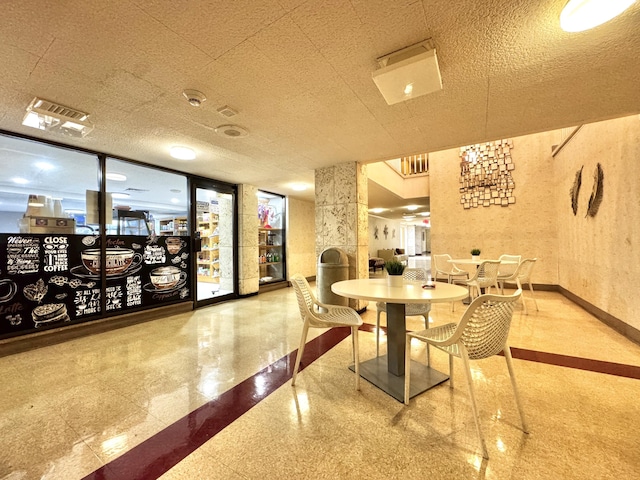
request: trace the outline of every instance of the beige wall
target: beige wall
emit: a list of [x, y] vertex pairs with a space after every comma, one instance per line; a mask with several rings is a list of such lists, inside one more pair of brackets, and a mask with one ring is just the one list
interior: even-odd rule
[[[373, 257], [377, 256], [377, 251], [381, 249], [398, 248], [405, 248], [401, 240], [401, 222], [398, 220], [391, 220], [375, 216], [369, 215], [368, 219], [369, 221], [368, 231], [369, 239], [369, 254]], [[376, 226], [378, 229], [378, 239], [375, 239], [375, 232]], [[388, 233], [385, 239], [384, 230], [386, 225]]]
[[[554, 160], [556, 176], [557, 206], [559, 228], [558, 239], [559, 284], [574, 294], [635, 328], [640, 330], [640, 302], [637, 297], [640, 287], [640, 175], [638, 171], [640, 164], [640, 116], [635, 115], [608, 121], [585, 125], [559, 153]], [[588, 203], [592, 191], [594, 171], [598, 162], [602, 165], [604, 176], [603, 200], [596, 217], [585, 217]], [[577, 170], [584, 165], [577, 215], [573, 215], [569, 193]]]
[[258, 224], [257, 215], [258, 205], [256, 193], [258, 188], [250, 185], [238, 185], [238, 199], [239, 203], [238, 207], [239, 215], [238, 221], [239, 227], [238, 249], [239, 279], [239, 294], [244, 295], [250, 294], [258, 292], [259, 286], [258, 239]]
[[315, 234], [315, 204], [293, 198], [288, 198], [288, 203], [287, 210], [288, 220], [286, 233], [287, 249], [287, 273], [289, 278], [294, 274], [298, 273], [308, 277], [316, 276]]
[[512, 173], [515, 184], [514, 194], [517, 203], [504, 207], [494, 205], [465, 210], [460, 203], [459, 182], [460, 166], [459, 148], [430, 154], [431, 226], [431, 254], [448, 253], [454, 257], [470, 258], [470, 249], [481, 248], [483, 258], [496, 258], [503, 254], [519, 254], [526, 258], [539, 258], [533, 273], [533, 283], [558, 284], [558, 231], [556, 219], [556, 183], [551, 153], [553, 145], [559, 143], [559, 131], [513, 138], [512, 156], [515, 168]]

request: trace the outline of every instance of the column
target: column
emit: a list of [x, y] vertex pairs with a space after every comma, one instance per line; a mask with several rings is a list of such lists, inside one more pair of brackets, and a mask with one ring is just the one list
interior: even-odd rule
[[[345, 251], [349, 258], [349, 279], [368, 278], [368, 199], [367, 166], [355, 162], [332, 166], [315, 170], [315, 195], [316, 241], [316, 260], [321, 252], [327, 247], [336, 247]], [[364, 301], [350, 300], [350, 306], [358, 311], [368, 304]]]
[[258, 244], [258, 222], [257, 213], [258, 209], [257, 188], [250, 185], [238, 185], [238, 199], [239, 203], [238, 208], [239, 216], [238, 220], [239, 230], [238, 237], [239, 295], [245, 295], [257, 293], [259, 289]]

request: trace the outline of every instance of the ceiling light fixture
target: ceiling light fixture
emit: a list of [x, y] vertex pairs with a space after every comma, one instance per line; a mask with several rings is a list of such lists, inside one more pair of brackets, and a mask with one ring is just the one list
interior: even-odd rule
[[175, 146], [170, 148], [170, 154], [173, 158], [181, 160], [192, 160], [196, 158], [196, 155], [194, 150], [190, 148], [181, 146]]
[[371, 211], [370, 212], [377, 214], [384, 212], [387, 209], [383, 208], [373, 208], [369, 210]]
[[130, 197], [130, 195], [126, 193], [116, 192], [115, 193], [111, 193], [111, 197], [117, 199], [125, 199]]
[[64, 135], [76, 137], [84, 137], [93, 130], [94, 125], [87, 121], [89, 114], [36, 97], [32, 101], [27, 108], [27, 112], [22, 122], [23, 125], [42, 130], [61, 133]]
[[635, 3], [635, 0], [569, 0], [563, 9], [560, 15], [560, 25], [563, 30], [569, 32], [578, 32], [590, 29], [602, 24], [618, 16]]
[[191, 106], [200, 107], [205, 100], [206, 100], [206, 96], [201, 92], [196, 90], [191, 89], [187, 89], [183, 91], [183, 95], [187, 100]]
[[406, 220], [411, 220], [416, 218], [416, 215], [408, 214], [403, 214], [403, 219]]
[[30, 183], [29, 180], [26, 179], [21, 177], [15, 177], [11, 179], [13, 183], [24, 185]]
[[38, 162], [34, 165], [39, 169], [44, 171], [48, 171], [54, 169], [54, 167], [51, 163], [45, 162]]
[[297, 191], [304, 191], [308, 188], [307, 185], [303, 184], [292, 184], [291, 186], [292, 190]]
[[442, 89], [442, 82], [433, 41], [429, 39], [378, 58], [380, 68], [372, 73], [373, 80], [383, 96], [386, 102], [390, 105], [440, 90]]
[[112, 172], [106, 174], [106, 178], [107, 180], [116, 181], [126, 181], [127, 179], [126, 175], [118, 173]]
[[417, 205], [409, 205], [405, 207], [405, 208], [410, 211], [414, 211], [418, 209], [420, 207]]

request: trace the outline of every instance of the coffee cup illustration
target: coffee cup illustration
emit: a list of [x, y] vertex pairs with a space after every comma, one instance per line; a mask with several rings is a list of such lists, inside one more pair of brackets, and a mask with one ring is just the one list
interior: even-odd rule
[[6, 279], [0, 279], [0, 303], [4, 303], [12, 300], [15, 295], [17, 291], [17, 287], [16, 283], [12, 280], [4, 278]]
[[171, 237], [166, 240], [166, 247], [168, 252], [173, 255], [177, 254], [185, 245], [186, 247], [186, 242], [185, 242], [179, 238], [175, 237]]
[[[139, 265], [143, 259], [141, 253], [135, 253], [132, 249], [118, 248], [106, 248], [106, 275], [109, 276], [125, 273], [130, 267]], [[81, 254], [82, 262], [85, 268], [90, 272], [94, 274], [99, 274], [101, 266], [101, 254], [100, 249], [86, 249]]]
[[150, 272], [150, 281], [156, 290], [167, 290], [175, 287], [180, 282], [186, 280], [186, 273], [178, 268], [173, 266], [163, 266], [155, 269]]

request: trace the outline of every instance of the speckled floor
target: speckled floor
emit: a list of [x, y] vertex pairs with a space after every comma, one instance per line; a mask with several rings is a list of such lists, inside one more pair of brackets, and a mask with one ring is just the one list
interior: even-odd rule
[[[530, 431], [529, 435], [522, 433], [503, 357], [472, 363], [482, 426], [491, 458], [483, 461], [478, 444], [461, 362], [456, 361], [454, 389], [447, 382], [420, 395], [406, 407], [364, 380], [356, 392], [350, 370], [351, 344], [347, 337], [298, 374], [297, 386], [269, 384], [292, 358], [287, 356], [297, 348], [301, 326], [293, 289], [283, 289], [178, 315], [0, 358], [0, 480], [106, 478], [229, 479], [367, 478], [564, 479], [637, 478], [640, 473], [640, 379], [528, 360], [513, 360]], [[640, 347], [618, 334], [557, 293], [536, 291], [540, 312], [529, 303], [529, 316], [517, 306], [510, 337], [511, 346], [526, 350], [608, 362], [640, 368]], [[434, 325], [458, 319], [465, 309], [460, 302], [453, 314], [449, 304], [434, 305], [430, 316]], [[360, 332], [361, 359], [375, 356], [375, 339], [371, 326]], [[184, 457], [185, 441], [180, 432], [203, 439], [200, 446]], [[447, 372], [447, 356], [434, 350], [431, 364]], [[363, 317], [366, 324], [376, 324], [373, 303]], [[419, 329], [421, 317], [410, 317], [407, 328]], [[424, 359], [424, 349], [416, 345], [413, 358]], [[213, 408], [222, 397], [228, 407]], [[214, 421], [223, 427], [207, 431]], [[324, 331], [312, 331], [312, 339]]]

